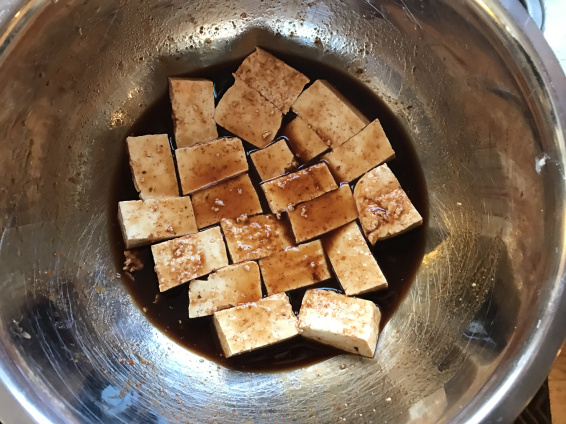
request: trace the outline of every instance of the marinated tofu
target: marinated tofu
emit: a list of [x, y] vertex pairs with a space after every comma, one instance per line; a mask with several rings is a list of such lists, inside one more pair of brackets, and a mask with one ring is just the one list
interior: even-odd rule
[[211, 315], [218, 311], [234, 307], [241, 304], [257, 301], [262, 298], [261, 281], [259, 268], [256, 262], [251, 261], [240, 264], [227, 266], [209, 275], [207, 280], [194, 280], [189, 283], [189, 318], [196, 318]]
[[241, 140], [237, 138], [222, 138], [217, 140], [191, 147], [177, 149], [175, 152], [181, 186], [183, 194], [189, 194], [231, 177], [247, 172], [248, 165], [244, 148]]
[[306, 121], [299, 116], [298, 116], [283, 128], [282, 135], [287, 138], [292, 150], [303, 162], [307, 162], [330, 149], [328, 145], [323, 141]]
[[130, 166], [132, 173], [134, 185], [142, 200], [172, 197], [178, 197], [179, 193], [174, 163], [168, 137], [166, 134], [127, 137], [127, 146], [130, 159]]
[[199, 229], [218, 223], [223, 218], [236, 218], [242, 215], [253, 215], [261, 213], [262, 211], [258, 196], [247, 173], [222, 182], [193, 194], [192, 199], [197, 225]]
[[[398, 305], [398, 300], [378, 304], [358, 299], [376, 290], [380, 298], [390, 297], [388, 282], [380, 269], [381, 259], [371, 244], [423, 222], [407, 197], [408, 193], [420, 212], [426, 203], [425, 187], [416, 156], [400, 149], [412, 143], [395, 122], [382, 122], [398, 149], [394, 170], [400, 169], [404, 192], [395, 178], [381, 173], [395, 153], [378, 119], [371, 122], [356, 109], [356, 105], [374, 116], [389, 116], [383, 105], [353, 79], [324, 71], [328, 78], [310, 83], [308, 78], [272, 55], [258, 48], [237, 69], [229, 62], [212, 70], [215, 83], [199, 78], [169, 78], [173, 123], [161, 108], [150, 108], [137, 122], [131, 134], [155, 133], [173, 124], [173, 133], [127, 138], [133, 178], [140, 195], [118, 205], [119, 219], [126, 246], [124, 267], [128, 285], [149, 320], [168, 335], [204, 357], [214, 357], [225, 367], [248, 371], [296, 368], [336, 353], [334, 348], [309, 350], [305, 339], [287, 340], [305, 330], [305, 337], [331, 346], [371, 357], [375, 352], [382, 314], [387, 317]], [[400, 237], [388, 255], [400, 261], [397, 268], [383, 270], [398, 292], [408, 288], [421, 261], [425, 232], [415, 230], [411, 237]], [[158, 295], [139, 280], [154, 275]], [[216, 98], [216, 81], [230, 81]], [[283, 344], [252, 354], [248, 353], [285, 340]], [[145, 264], [155, 263], [140, 274], [131, 275]], [[297, 57], [288, 63], [311, 67]], [[180, 303], [177, 295], [184, 289], [189, 293]], [[292, 109], [294, 113], [283, 120], [284, 115]], [[345, 96], [335, 90], [339, 86]]]
[[216, 124], [214, 117], [214, 90], [212, 81], [204, 79], [169, 78], [169, 87], [175, 136], [175, 140], [177, 148], [193, 146], [197, 144], [207, 142], [216, 139], [218, 135]]
[[266, 258], [260, 259], [259, 263], [265, 286], [268, 294], [280, 293], [311, 285], [331, 278], [324, 251], [320, 239], [312, 242], [289, 248]]
[[341, 285], [346, 295], [357, 295], [386, 288], [388, 284], [376, 260], [372, 254], [362, 233], [356, 222], [352, 222], [326, 235], [323, 241], [323, 246]]
[[242, 63], [234, 75], [243, 81], [250, 87], [257, 91], [264, 97], [272, 103], [284, 114], [288, 112], [291, 106], [301, 93], [304, 87], [310, 80], [304, 75], [277, 58], [263, 50], [257, 47], [255, 52], [248, 56]]
[[295, 159], [294, 155], [289, 148], [285, 140], [282, 139], [260, 150], [255, 151], [250, 154], [251, 159], [262, 181], [265, 181], [282, 175], [294, 169], [298, 166], [298, 162]]
[[293, 111], [307, 122], [316, 132], [329, 147], [335, 148], [341, 145], [364, 128], [369, 122], [350, 102], [331, 85], [327, 81], [321, 80], [317, 80], [301, 94], [292, 107]]
[[217, 124], [241, 138], [259, 148], [263, 148], [273, 141], [281, 125], [282, 115], [280, 111], [272, 104], [260, 95], [261, 94], [247, 85], [243, 81], [236, 77], [234, 85], [229, 88], [218, 103], [215, 112], [215, 120]]
[[155, 264], [155, 269], [159, 283], [159, 290], [163, 292], [191, 280], [208, 274], [229, 264], [225, 245], [220, 228], [217, 226], [204, 231], [152, 245], [151, 248]]
[[118, 216], [125, 244], [127, 249], [133, 248], [197, 232], [196, 222], [190, 198], [186, 197], [177, 197], [165, 199], [150, 199], [143, 201], [123, 201], [118, 204]]
[[340, 182], [350, 182], [359, 177], [371, 169], [381, 164], [394, 158], [395, 154], [381, 125], [379, 120], [375, 120], [357, 134], [341, 145], [337, 147], [331, 152], [321, 158], [326, 161], [335, 178]]
[[376, 305], [372, 301], [347, 296], [327, 290], [315, 289], [307, 290], [303, 298], [299, 315], [299, 327], [304, 337], [345, 351], [369, 357], [373, 357], [376, 349], [381, 315]]
[[264, 192], [271, 210], [273, 213], [277, 213], [289, 210], [293, 210], [295, 205], [313, 199], [337, 188], [336, 183], [325, 162], [314, 165], [269, 181], [262, 184], [261, 186]]
[[370, 171], [359, 180], [354, 189], [354, 196], [363, 230], [370, 243], [374, 244], [380, 239], [385, 239], [407, 231], [422, 224], [423, 220], [400, 185], [397, 179], [386, 164], [384, 164]]
[[289, 212], [288, 215], [296, 241], [299, 243], [313, 238], [319, 236], [355, 220], [358, 216], [356, 205], [349, 185], [344, 185], [339, 188], [313, 200], [298, 205], [294, 210]]
[[266, 257], [294, 245], [293, 237], [288, 224], [284, 221], [275, 217], [275, 215], [267, 214], [269, 215], [258, 215], [250, 217], [244, 215], [235, 219], [222, 219], [221, 223], [221, 227], [225, 237], [229, 253], [234, 263], [258, 259]]
[[285, 294], [281, 293], [264, 298], [256, 302], [252, 302], [229, 309], [214, 313], [214, 323], [223, 352], [226, 358], [272, 345], [299, 335], [297, 319], [292, 310], [289, 300]]

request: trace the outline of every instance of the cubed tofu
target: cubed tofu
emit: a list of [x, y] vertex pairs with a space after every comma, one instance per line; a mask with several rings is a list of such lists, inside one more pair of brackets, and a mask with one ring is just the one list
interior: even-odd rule
[[268, 214], [266, 215], [258, 215], [251, 217], [244, 215], [235, 219], [222, 219], [221, 223], [221, 227], [224, 234], [230, 255], [234, 263], [258, 259], [269, 256], [286, 248], [294, 245], [293, 237], [288, 224], [284, 221], [275, 217], [275, 215]]
[[165, 291], [196, 278], [206, 275], [229, 264], [226, 248], [219, 226], [217, 226], [204, 231], [152, 245], [151, 248], [155, 264], [155, 269], [158, 279], [160, 292]]
[[343, 144], [337, 147], [331, 152], [321, 158], [326, 161], [337, 181], [342, 182], [350, 182], [359, 177], [371, 169], [381, 164], [394, 158], [395, 154], [383, 129], [379, 121], [375, 120]]
[[231, 177], [247, 172], [248, 165], [244, 148], [241, 140], [237, 138], [222, 138], [217, 140], [191, 147], [177, 149], [175, 152], [181, 186], [183, 194], [189, 194]]
[[297, 243], [306, 241], [335, 229], [348, 223], [356, 219], [359, 215], [349, 185], [344, 185], [339, 188], [322, 196], [299, 205], [292, 211], [288, 213], [289, 218]]
[[221, 310], [230, 308], [242, 304], [256, 301], [262, 298], [261, 280], [259, 268], [256, 262], [251, 261], [240, 264], [227, 266], [209, 275], [207, 280], [194, 280], [189, 283], [189, 318], [194, 318], [212, 315], [216, 312]]
[[352, 222], [326, 235], [323, 241], [323, 245], [334, 270], [346, 295], [357, 295], [386, 288], [388, 287], [388, 283], [370, 250], [362, 233], [356, 222]]
[[193, 146], [197, 144], [207, 142], [216, 139], [218, 135], [216, 124], [214, 117], [214, 90], [212, 81], [204, 79], [195, 79], [169, 78], [169, 84], [170, 96], [172, 108], [172, 115], [175, 133], [175, 140], [177, 148]]
[[222, 182], [193, 194], [192, 199], [197, 225], [199, 229], [206, 227], [219, 222], [223, 218], [234, 218], [244, 215], [254, 215], [262, 212], [261, 205], [257, 194], [248, 175], [244, 174]]
[[299, 315], [299, 326], [304, 337], [345, 351], [369, 357], [373, 357], [376, 349], [379, 332], [379, 326], [381, 315], [377, 306], [372, 301], [347, 296], [327, 290], [315, 289], [307, 290], [303, 298]]
[[282, 135], [286, 137], [293, 151], [303, 162], [307, 162], [319, 155], [329, 150], [330, 148], [317, 134], [307, 122], [299, 116], [298, 116], [283, 128]]
[[277, 294], [262, 299], [256, 302], [252, 302], [229, 309], [216, 312], [213, 320], [223, 352], [226, 358], [272, 345], [294, 337], [300, 333], [297, 320], [286, 294]]
[[293, 111], [307, 122], [325, 142], [330, 147], [335, 148], [342, 144], [363, 129], [369, 122], [348, 100], [331, 85], [327, 81], [321, 80], [317, 80], [301, 94], [292, 107]]
[[197, 232], [197, 227], [190, 197], [178, 197], [165, 199], [150, 199], [143, 201], [123, 201], [118, 204], [118, 216], [126, 248], [129, 249]]
[[370, 243], [374, 244], [380, 239], [385, 239], [402, 233], [422, 224], [422, 218], [400, 185], [395, 176], [386, 164], [372, 170], [363, 176], [357, 183], [354, 190], [354, 196], [363, 230]]
[[304, 75], [274, 56], [259, 48], [256, 48], [255, 52], [248, 56], [242, 63], [235, 74], [238, 77], [272, 103], [283, 113], [287, 113], [290, 107], [300, 94], [303, 88], [310, 80]]
[[234, 85], [229, 88], [218, 103], [215, 112], [215, 120], [217, 124], [259, 148], [263, 148], [272, 141], [273, 141], [281, 125], [282, 115], [280, 111], [272, 104], [262, 97], [260, 93], [251, 88], [236, 76]]
[[264, 192], [271, 210], [273, 213], [277, 213], [294, 209], [294, 205], [316, 198], [330, 191], [334, 190], [338, 187], [325, 162], [314, 165], [269, 181], [262, 184], [261, 186]]
[[150, 135], [135, 137], [128, 137], [126, 141], [130, 159], [130, 166], [135, 187], [140, 194], [140, 198], [144, 200], [179, 196], [179, 192], [173, 159], [168, 137], [165, 133], [157, 135]]
[[285, 140], [282, 139], [260, 150], [251, 153], [250, 156], [255, 167], [262, 181], [265, 181], [284, 174], [296, 168], [298, 164], [293, 154], [289, 148]]
[[320, 239], [312, 242], [297, 246], [288, 248], [267, 258], [260, 259], [259, 263], [265, 286], [268, 294], [280, 293], [311, 285], [331, 278], [324, 251]]

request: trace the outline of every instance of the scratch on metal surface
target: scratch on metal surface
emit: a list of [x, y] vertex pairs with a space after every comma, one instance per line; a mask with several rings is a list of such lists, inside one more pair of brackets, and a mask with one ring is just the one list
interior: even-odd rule
[[11, 223], [13, 220], [13, 215], [11, 215], [8, 219], [3, 229], [2, 234], [0, 237], [0, 252], [2, 249], [3, 245], [6, 233], [7, 233], [9, 226], [10, 228]]
[[386, 22], [393, 27], [395, 27], [394, 26], [390, 19], [386, 16], [384, 12], [379, 9], [368, 0], [364, 0], [364, 2], [380, 15], [383, 19]]
[[[64, 386], [70, 393], [74, 393], [74, 388], [70, 384], [67, 377], [57, 365], [59, 363], [57, 358], [55, 357], [55, 353], [51, 347], [43, 331], [37, 331], [38, 335], [41, 337], [41, 341], [39, 344], [46, 357], [51, 365], [53, 370], [61, 382]], [[38, 329], [42, 328], [43, 323], [39, 321], [37, 316], [35, 316], [34, 320]], [[75, 398], [81, 406], [85, 407], [87, 406], [84, 402], [80, 397]], [[61, 345], [64, 345], [64, 341], [62, 340], [58, 331], [55, 331]], [[52, 382], [45, 380], [45, 384], [49, 385], [54, 390], [56, 389], [52, 386]], [[71, 405], [66, 401], [64, 401], [69, 407]]]
[[117, 16], [117, 13], [113, 13], [110, 21], [107, 26], [107, 28], [103, 36], [102, 41], [98, 44], [102, 45], [105, 42], [110, 31]]
[[400, 0], [401, 4], [403, 5], [403, 9], [409, 18], [422, 30], [423, 28], [419, 22], [414, 15], [407, 6], [404, 0]]

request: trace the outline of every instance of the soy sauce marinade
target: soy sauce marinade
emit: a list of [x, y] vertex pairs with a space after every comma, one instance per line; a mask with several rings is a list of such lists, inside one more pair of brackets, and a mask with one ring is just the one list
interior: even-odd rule
[[[427, 193], [421, 168], [408, 136], [397, 119], [380, 99], [352, 76], [319, 63], [295, 56], [275, 53], [275, 55], [308, 76], [311, 80], [326, 79], [351, 101], [353, 105], [370, 120], [379, 119], [396, 153], [396, 158], [388, 164], [424, 220], [424, 225], [407, 233], [378, 243], [371, 250], [389, 283], [390, 288], [361, 296], [374, 302], [379, 306], [382, 314], [382, 328], [399, 304], [414, 278], [423, 256], [428, 209]], [[271, 347], [227, 359], [223, 357], [211, 317], [188, 319], [188, 283], [160, 294], [150, 247], [144, 247], [140, 251], [145, 264], [143, 270], [136, 272], [133, 281], [124, 275], [123, 280], [131, 296], [152, 323], [171, 338], [187, 348], [218, 363], [234, 369], [260, 371], [274, 371], [297, 368], [324, 360], [342, 352], [298, 337]], [[131, 131], [132, 136], [167, 133], [172, 140], [174, 134], [168, 93], [164, 93], [136, 122]], [[196, 71], [182, 76], [207, 78], [214, 82], [216, 102], [223, 94], [233, 83], [232, 75], [243, 59]], [[115, 182], [115, 200], [112, 204], [116, 206], [119, 201], [139, 198], [132, 181], [124, 142], [124, 154], [121, 167]], [[124, 259], [123, 253], [124, 247], [116, 215], [115, 207], [109, 213], [115, 223], [112, 237], [115, 250], [116, 266], [121, 269]], [[269, 214], [269, 208], [260, 186], [261, 181], [249, 158], [249, 173], [260, 198], [264, 212]], [[293, 309], [297, 315], [306, 287], [289, 293]], [[310, 287], [327, 288], [342, 292], [337, 279], [333, 278]], [[244, 141], [244, 146], [248, 154], [258, 148]], [[219, 137], [232, 135], [219, 127]], [[292, 112], [284, 118], [283, 126], [292, 119]]]

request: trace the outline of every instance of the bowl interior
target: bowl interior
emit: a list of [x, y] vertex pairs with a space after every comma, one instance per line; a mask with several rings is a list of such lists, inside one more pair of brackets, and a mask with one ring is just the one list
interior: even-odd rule
[[[260, 1], [235, 0], [206, 2], [169, 0], [150, 2], [33, 2], [21, 9], [0, 49], [0, 140], [0, 220], [3, 230], [0, 240], [0, 355], [4, 381], [50, 420], [148, 422], [203, 421], [351, 421], [368, 422], [445, 421], [456, 416], [464, 406], [485, 396], [506, 376], [538, 324], [551, 320], [562, 251], [561, 195], [564, 187], [559, 139], [548, 98], [525, 58], [517, 55], [493, 25], [494, 19], [477, 2], [440, 2], [428, 8], [420, 2]], [[383, 331], [374, 360], [344, 354], [305, 368], [279, 373], [252, 373], [229, 370], [180, 347], [151, 325], [130, 298], [119, 278], [113, 242], [116, 220], [115, 188], [125, 162], [125, 138], [137, 117], [167, 90], [167, 77], [247, 56], [255, 46], [312, 59], [353, 75], [379, 96], [411, 136], [429, 192], [429, 221], [424, 257], [412, 288]]]

